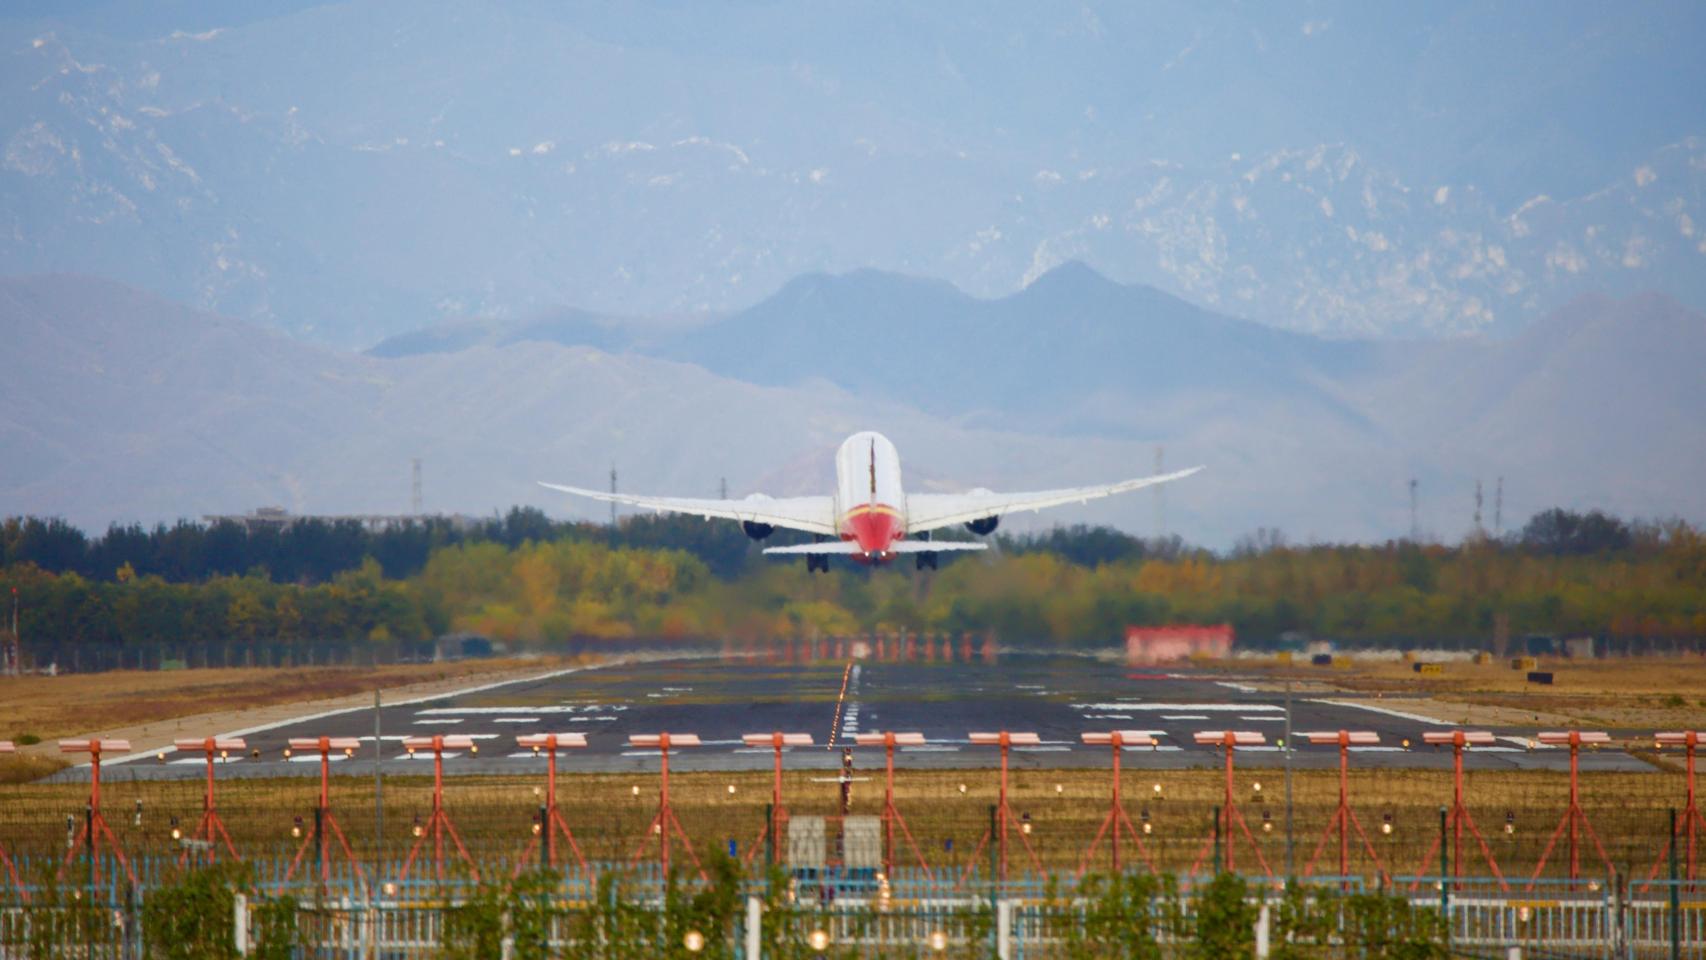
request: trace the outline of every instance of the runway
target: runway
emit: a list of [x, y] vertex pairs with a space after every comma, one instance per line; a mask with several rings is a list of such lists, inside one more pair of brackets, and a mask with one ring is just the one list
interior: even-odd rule
[[[289, 737], [358, 737], [363, 745], [352, 757], [334, 756], [335, 773], [370, 773], [377, 759], [387, 775], [431, 774], [430, 751], [410, 758], [400, 742], [406, 737], [456, 733], [474, 738], [478, 751], [446, 751], [446, 774], [530, 773], [543, 769], [544, 759], [515, 746], [518, 734], [573, 732], [586, 734], [588, 749], [562, 752], [563, 771], [655, 771], [658, 753], [629, 747], [630, 734], [696, 733], [703, 745], [671, 752], [675, 770], [769, 770], [772, 752], [743, 745], [741, 734], [776, 731], [811, 734], [814, 746], [786, 748], [788, 768], [832, 769], [858, 732], [923, 732], [927, 744], [899, 749], [899, 768], [976, 768], [996, 765], [997, 749], [969, 742], [971, 731], [1021, 731], [1038, 733], [1041, 744], [1014, 748], [1011, 761], [1016, 768], [1103, 767], [1111, 748], [1080, 743], [1083, 731], [1141, 730], [1158, 739], [1157, 748], [1126, 748], [1125, 766], [1171, 769], [1219, 764], [1219, 750], [1193, 742], [1194, 731], [1228, 729], [1263, 733], [1268, 745], [1238, 750], [1239, 766], [1278, 766], [1285, 760], [1278, 746], [1286, 727], [1285, 697], [1223, 673], [1166, 668], [1133, 668], [1087, 656], [1004, 652], [996, 662], [903, 663], [860, 660], [781, 664], [687, 658], [566, 671], [541, 679], [478, 687], [451, 696], [385, 706], [376, 713], [372, 708], [306, 717], [256, 730], [185, 731], [185, 735], [242, 734], [259, 757], [234, 754], [221, 764], [221, 776], [316, 775], [317, 755], [284, 756]], [[1379, 746], [1353, 748], [1352, 766], [1450, 768], [1450, 751], [1421, 745], [1421, 732], [1450, 726], [1405, 711], [1391, 700], [1311, 694], [1291, 701], [1291, 727], [1296, 734], [1313, 730], [1371, 730], [1380, 734]], [[1468, 753], [1466, 765], [1474, 769], [1568, 769], [1568, 750], [1533, 743], [1534, 729], [1494, 729], [1498, 744]], [[196, 754], [108, 758], [124, 778], [200, 777], [203, 760]], [[1291, 762], [1300, 769], [1336, 766], [1337, 748], [1310, 745], [1294, 734]], [[1646, 764], [1616, 749], [1582, 754], [1583, 770], [1646, 770]], [[881, 749], [855, 750], [860, 768], [881, 764]], [[79, 777], [77, 767], [59, 776]]]

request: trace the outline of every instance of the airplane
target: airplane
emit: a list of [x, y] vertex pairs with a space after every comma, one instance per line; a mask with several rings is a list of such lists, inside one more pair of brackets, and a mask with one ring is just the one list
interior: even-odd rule
[[762, 541], [779, 527], [814, 534], [814, 543], [764, 548], [765, 555], [804, 555], [808, 572], [828, 571], [831, 556], [845, 556], [866, 564], [883, 564], [902, 555], [914, 555], [917, 569], [936, 569], [940, 552], [985, 550], [986, 543], [931, 540], [931, 532], [961, 524], [980, 537], [993, 533], [1004, 514], [1083, 502], [1177, 480], [1199, 472], [1201, 467], [1103, 485], [1019, 493], [998, 493], [979, 488], [963, 494], [904, 493], [899, 458], [895, 445], [880, 433], [866, 431], [853, 434], [841, 444], [835, 456], [836, 486], [834, 495], [777, 498], [755, 493], [743, 499], [702, 499], [621, 494], [538, 481], [541, 486], [580, 497], [658, 511], [737, 520], [750, 538]]

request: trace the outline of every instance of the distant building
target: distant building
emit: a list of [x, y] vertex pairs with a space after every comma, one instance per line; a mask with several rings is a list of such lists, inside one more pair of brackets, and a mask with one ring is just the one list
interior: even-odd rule
[[1211, 626], [1171, 625], [1148, 627], [1128, 626], [1126, 633], [1126, 659], [1129, 664], [1152, 664], [1189, 658], [1194, 656], [1223, 657], [1230, 654], [1234, 639], [1234, 631], [1229, 623]]

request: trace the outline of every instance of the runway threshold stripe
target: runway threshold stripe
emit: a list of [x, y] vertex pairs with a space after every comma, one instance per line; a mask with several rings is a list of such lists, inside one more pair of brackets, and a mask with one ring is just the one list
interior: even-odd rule
[[1304, 702], [1333, 706], [1358, 709], [1435, 726], [1452, 726], [1448, 722], [1417, 714], [1368, 704], [1356, 701], [1325, 699], [1309, 699]]
[[1284, 712], [1280, 705], [1256, 703], [1161, 703], [1115, 702], [1111, 703], [1072, 703], [1073, 709], [1084, 711], [1166, 711], [1176, 713], [1224, 712]]

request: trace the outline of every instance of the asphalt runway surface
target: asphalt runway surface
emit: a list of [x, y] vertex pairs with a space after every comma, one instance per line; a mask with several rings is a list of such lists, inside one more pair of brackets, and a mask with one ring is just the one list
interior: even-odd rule
[[[1237, 750], [1239, 766], [1278, 766], [1285, 760], [1275, 742], [1285, 734], [1285, 697], [1223, 674], [1168, 668], [1136, 668], [1080, 655], [1003, 653], [996, 662], [894, 663], [868, 660], [787, 664], [684, 658], [559, 672], [545, 678], [473, 688], [452, 696], [385, 706], [378, 712], [378, 741], [373, 708], [304, 717], [264, 729], [216, 732], [244, 736], [260, 757], [235, 753], [221, 764], [220, 776], [317, 775], [319, 755], [300, 752], [285, 757], [289, 737], [359, 737], [363, 743], [353, 756], [333, 755], [336, 774], [371, 773], [377, 741], [385, 774], [431, 774], [430, 750], [408, 756], [402, 738], [458, 733], [474, 739], [478, 751], [445, 751], [446, 775], [542, 772], [545, 759], [515, 745], [518, 734], [574, 732], [586, 734], [589, 748], [561, 751], [562, 771], [656, 771], [658, 752], [630, 747], [630, 734], [696, 733], [703, 745], [671, 751], [672, 770], [769, 770], [772, 749], [746, 747], [743, 733], [810, 733], [815, 745], [785, 748], [787, 769], [837, 769], [856, 732], [921, 732], [927, 744], [898, 749], [897, 768], [988, 768], [998, 763], [998, 749], [969, 742], [971, 731], [1036, 732], [1042, 743], [1012, 748], [1014, 768], [1106, 767], [1111, 747], [1082, 744], [1083, 731], [1140, 730], [1155, 736], [1160, 746], [1125, 749], [1127, 768], [1207, 767], [1222, 763], [1218, 748], [1194, 743], [1195, 731], [1260, 731], [1268, 745]], [[1338, 763], [1336, 747], [1308, 745], [1300, 733], [1315, 730], [1370, 730], [1380, 734], [1379, 746], [1352, 748], [1352, 766], [1449, 769], [1450, 750], [1422, 745], [1422, 732], [1451, 727], [1402, 710], [1401, 701], [1310, 693], [1292, 698], [1293, 764], [1299, 768], [1332, 768]], [[1472, 769], [1568, 769], [1568, 750], [1533, 743], [1531, 729], [1494, 729], [1498, 744], [1469, 752], [1465, 764]], [[110, 757], [103, 766], [122, 779], [200, 777], [204, 762], [198, 753]], [[1648, 766], [1620, 750], [1583, 751], [1583, 770], [1646, 770]], [[854, 761], [860, 769], [881, 768], [881, 748], [857, 748]], [[72, 768], [61, 777], [86, 776], [86, 768]]]

